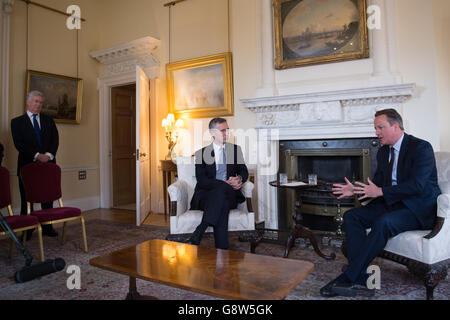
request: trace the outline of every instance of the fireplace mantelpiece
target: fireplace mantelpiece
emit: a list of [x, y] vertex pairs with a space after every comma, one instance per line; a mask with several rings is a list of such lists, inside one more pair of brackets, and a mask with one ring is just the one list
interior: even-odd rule
[[[248, 99], [240, 99], [247, 109], [255, 113], [257, 117], [255, 128], [261, 132], [258, 136], [258, 159], [256, 169], [256, 189], [258, 194], [257, 215], [259, 221], [264, 220], [266, 228], [278, 229], [277, 191], [269, 186], [269, 182], [275, 180], [278, 169], [278, 153], [280, 140], [306, 140], [374, 137], [373, 118], [376, 111], [387, 108], [394, 108], [402, 115], [402, 104], [412, 96], [415, 88], [415, 84], [403, 84], [387, 86], [311, 93]], [[271, 163], [267, 164], [266, 157], [271, 158]]]

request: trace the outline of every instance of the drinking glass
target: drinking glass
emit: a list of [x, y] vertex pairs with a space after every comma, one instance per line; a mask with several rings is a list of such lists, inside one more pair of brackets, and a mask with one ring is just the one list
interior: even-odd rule
[[280, 173], [280, 185], [283, 184], [287, 184], [288, 182], [288, 177], [286, 173]]
[[308, 174], [308, 183], [311, 185], [317, 185], [317, 174]]

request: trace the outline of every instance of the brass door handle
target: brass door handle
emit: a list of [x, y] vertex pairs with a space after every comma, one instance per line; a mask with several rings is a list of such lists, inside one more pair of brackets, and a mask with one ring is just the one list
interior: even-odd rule
[[140, 153], [140, 157], [145, 157], [148, 155], [145, 153]]

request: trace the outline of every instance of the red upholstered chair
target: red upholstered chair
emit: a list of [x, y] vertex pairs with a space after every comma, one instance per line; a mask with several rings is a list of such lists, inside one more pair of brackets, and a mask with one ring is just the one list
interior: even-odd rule
[[[8, 212], [9, 216], [4, 217], [7, 223], [11, 229], [15, 234], [22, 231], [24, 232], [23, 241], [23, 245], [26, 246], [26, 240], [25, 231], [32, 229], [37, 229], [40, 249], [40, 257], [41, 261], [44, 261], [44, 257], [42, 237], [42, 232], [41, 227], [37, 218], [33, 216], [28, 215], [24, 215], [14, 216], [11, 207], [10, 179], [10, 175], [8, 170], [4, 167], [0, 167], [0, 209], [7, 207]], [[11, 239], [10, 253], [10, 257], [12, 256], [12, 252], [15, 245], [14, 241]], [[3, 228], [0, 228], [0, 235], [7, 235], [7, 230]]]
[[66, 234], [66, 223], [69, 221], [79, 219], [81, 223], [84, 246], [84, 251], [88, 252], [87, 242], [84, 219], [79, 208], [69, 207], [64, 207], [62, 202], [61, 179], [61, 170], [59, 166], [53, 163], [45, 163], [35, 162], [24, 166], [21, 170], [21, 177], [24, 185], [27, 203], [27, 210], [30, 214], [31, 208], [31, 203], [41, 203], [52, 202], [58, 199], [59, 207], [55, 208], [45, 209], [31, 212], [31, 216], [37, 217], [41, 225], [60, 223], [64, 223], [63, 228], [63, 232], [61, 241], [64, 245]]

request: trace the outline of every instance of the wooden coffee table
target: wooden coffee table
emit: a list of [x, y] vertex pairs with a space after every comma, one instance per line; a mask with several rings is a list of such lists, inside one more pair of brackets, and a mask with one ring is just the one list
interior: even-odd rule
[[311, 262], [218, 249], [161, 240], [150, 240], [131, 247], [119, 250], [90, 260], [90, 264], [97, 267], [129, 276], [130, 280], [129, 292], [126, 299], [154, 299], [153, 297], [141, 296], [136, 290], [136, 278], [163, 284], [182, 289], [227, 299], [241, 299], [264, 300], [282, 299], [306, 277], [315, 268]]

